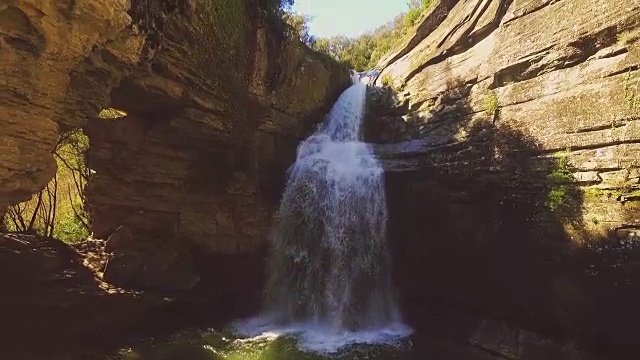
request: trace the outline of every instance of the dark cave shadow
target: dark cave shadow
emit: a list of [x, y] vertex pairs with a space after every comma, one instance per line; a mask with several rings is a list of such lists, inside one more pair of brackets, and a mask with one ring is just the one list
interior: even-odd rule
[[[583, 226], [582, 211], [585, 195], [570, 174], [575, 171], [563, 152], [549, 153], [532, 135], [501, 120], [499, 106], [482, 114], [474, 113], [468, 98], [472, 84], [453, 77], [439, 96], [439, 109], [428, 119], [418, 119], [424, 126], [422, 132], [411, 134], [412, 138], [424, 139], [433, 149], [417, 156], [418, 170], [387, 172], [387, 195], [389, 210], [389, 236], [394, 264], [394, 282], [399, 292], [406, 320], [421, 333], [468, 342], [486, 318], [501, 320], [535, 331], [558, 341], [575, 341], [608, 353], [623, 356], [639, 346], [633, 334], [640, 334], [636, 319], [640, 318], [640, 308], [632, 306], [640, 297], [631, 284], [615, 284], [615, 279], [640, 279], [640, 267], [632, 265], [630, 247], [620, 252], [619, 238], [611, 233], [604, 235], [592, 234]], [[577, 234], [598, 246], [585, 246], [572, 239]], [[625, 270], [617, 269], [612, 264], [623, 257], [629, 266]], [[463, 140], [456, 140], [460, 134], [466, 134]]]
[[86, 359], [104, 359], [107, 354], [113, 354], [146, 338], [163, 339], [184, 328], [200, 326], [222, 326], [220, 313], [209, 303], [204, 303], [192, 298], [177, 298], [172, 301], [167, 301], [164, 294], [126, 292], [102, 289], [93, 272], [82, 262], [86, 259], [70, 246], [58, 240], [23, 234], [0, 233], [0, 287], [3, 291], [0, 301], [0, 335], [4, 341], [2, 352], [4, 357], [17, 360], [58, 359], [63, 360]]

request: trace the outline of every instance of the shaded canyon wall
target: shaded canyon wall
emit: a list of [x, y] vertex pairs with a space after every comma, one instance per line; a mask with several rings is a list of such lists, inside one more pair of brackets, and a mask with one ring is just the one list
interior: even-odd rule
[[[433, 312], [452, 307], [482, 316], [506, 320], [553, 336], [582, 339], [591, 344], [626, 351], [637, 351], [638, 315], [640, 268], [640, 92], [640, 2], [634, 0], [614, 1], [592, 0], [468, 0], [436, 3], [423, 22], [442, 21], [427, 34], [419, 31], [397, 52], [381, 62], [378, 86], [391, 81], [392, 86], [372, 91], [366, 132], [386, 167], [390, 217], [390, 237], [393, 244], [397, 280], [409, 321], [425, 326]], [[471, 336], [473, 328], [464, 326], [455, 331]]]

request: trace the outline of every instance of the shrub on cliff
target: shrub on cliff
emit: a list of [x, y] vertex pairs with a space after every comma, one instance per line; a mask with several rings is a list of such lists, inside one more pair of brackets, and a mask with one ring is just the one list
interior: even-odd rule
[[568, 205], [571, 197], [571, 191], [573, 187], [572, 183], [574, 179], [571, 167], [565, 153], [560, 153], [555, 155], [556, 160], [551, 164], [553, 165], [548, 176], [550, 186], [545, 204], [550, 211], [554, 212]]
[[290, 9], [293, 4], [294, 4], [295, 0], [266, 0], [266, 8], [265, 10], [269, 13], [273, 15], [280, 16], [280, 17], [284, 14], [285, 10]]
[[425, 10], [429, 7], [432, 2], [431, 0], [409, 0], [409, 11], [405, 14], [404, 20], [405, 26], [410, 27], [414, 26], [420, 19]]
[[282, 20], [285, 22], [287, 29], [286, 31], [288, 36], [293, 39], [293, 38], [297, 38], [310, 47], [312, 47], [316, 40], [313, 36], [309, 34], [309, 28], [308, 24], [312, 17], [306, 15], [290, 12], [285, 12], [282, 16]]

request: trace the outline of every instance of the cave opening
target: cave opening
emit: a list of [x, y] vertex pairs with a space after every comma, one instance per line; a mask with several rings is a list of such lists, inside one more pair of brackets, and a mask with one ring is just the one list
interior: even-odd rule
[[80, 127], [62, 132], [53, 150], [52, 154], [56, 161], [57, 169], [53, 177], [42, 190], [32, 195], [28, 200], [9, 206], [4, 216], [3, 226], [6, 231], [24, 234], [28, 234], [57, 239], [67, 243], [74, 243], [82, 241], [88, 238], [90, 234], [90, 216], [85, 205], [85, 188], [92, 175], [92, 170], [86, 165], [85, 154], [89, 147], [89, 139]]

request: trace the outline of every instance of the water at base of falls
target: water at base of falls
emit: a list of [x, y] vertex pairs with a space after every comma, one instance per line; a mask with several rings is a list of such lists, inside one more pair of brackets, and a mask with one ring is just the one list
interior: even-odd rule
[[355, 345], [384, 345], [396, 347], [405, 346], [401, 341], [411, 335], [413, 331], [410, 327], [400, 322], [390, 323], [377, 327], [353, 331], [337, 328], [313, 321], [305, 322], [296, 322], [286, 325], [279, 325], [276, 319], [266, 315], [236, 322], [233, 326], [233, 330], [249, 341], [270, 340], [282, 337], [291, 337], [295, 339], [297, 347], [304, 351], [332, 354], [346, 350]]
[[392, 290], [389, 255], [386, 242], [387, 214], [383, 172], [368, 145], [362, 142], [361, 130], [366, 98], [367, 85], [360, 82], [358, 73], [353, 75], [353, 85], [342, 94], [319, 129], [299, 146], [297, 160], [289, 171], [289, 179], [275, 220], [269, 264], [265, 311], [262, 316], [237, 322], [234, 326], [241, 334], [248, 336], [267, 334], [295, 336], [301, 348], [312, 351], [331, 353], [353, 344], [371, 344], [392, 343], [409, 335], [412, 330], [402, 323]]

